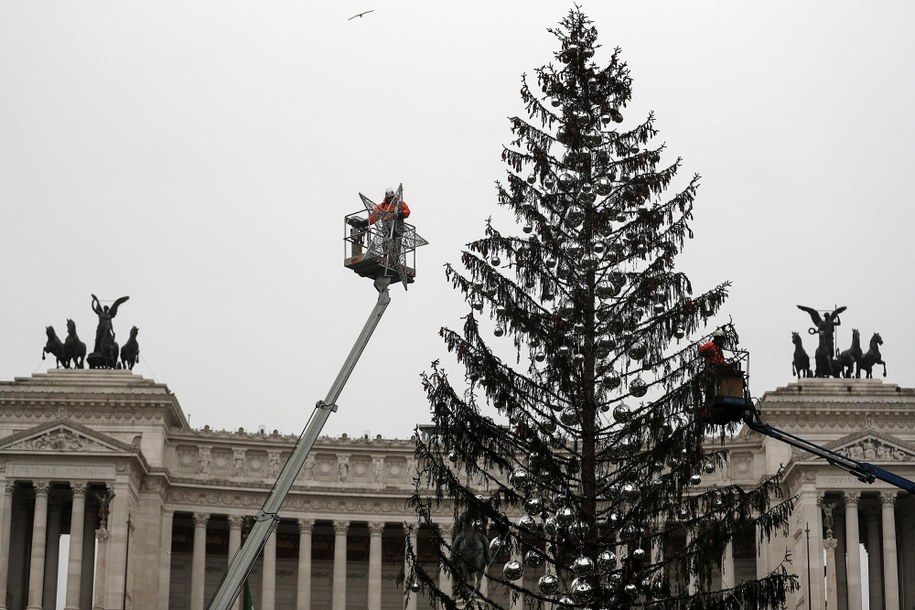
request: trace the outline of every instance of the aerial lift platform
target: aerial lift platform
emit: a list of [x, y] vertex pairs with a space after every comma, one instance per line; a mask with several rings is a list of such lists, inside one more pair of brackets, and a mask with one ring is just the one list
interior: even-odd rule
[[[391, 300], [388, 288], [391, 283], [401, 282], [405, 287], [415, 279], [415, 249], [428, 243], [416, 234], [414, 226], [381, 216], [372, 227], [365, 218], [376, 207], [372, 201], [360, 194], [366, 209], [347, 215], [345, 245], [350, 255], [343, 264], [363, 277], [371, 278], [378, 294], [376, 303], [325, 398], [317, 402], [310, 418], [260, 510], [256, 514], [250, 531], [245, 541], [229, 562], [225, 575], [208, 605], [208, 610], [229, 610], [233, 606], [268, 539], [280, 520], [279, 511], [314, 444], [331, 414], [337, 410], [336, 402]], [[402, 184], [397, 190], [395, 205], [402, 201]]]

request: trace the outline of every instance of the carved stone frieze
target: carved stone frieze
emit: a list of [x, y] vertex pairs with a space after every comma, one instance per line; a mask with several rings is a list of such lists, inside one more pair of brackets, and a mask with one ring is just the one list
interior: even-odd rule
[[895, 461], [899, 462], [908, 461], [915, 461], [915, 455], [911, 452], [898, 448], [874, 438], [865, 438], [852, 445], [837, 450], [837, 453], [856, 460], [871, 461]]
[[6, 447], [11, 450], [23, 450], [84, 451], [89, 452], [110, 451], [110, 448], [92, 439], [68, 429], [60, 428], [55, 430], [51, 430], [40, 436], [22, 440]]

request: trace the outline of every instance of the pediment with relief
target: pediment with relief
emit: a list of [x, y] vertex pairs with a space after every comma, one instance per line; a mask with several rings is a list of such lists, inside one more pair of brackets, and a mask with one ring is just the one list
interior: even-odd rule
[[908, 443], [895, 439], [888, 438], [868, 432], [862, 432], [839, 440], [826, 447], [839, 454], [855, 460], [869, 462], [915, 462], [915, 448]]
[[135, 448], [84, 426], [72, 422], [59, 420], [52, 423], [43, 425], [11, 435], [0, 440], [0, 451], [38, 451], [104, 453], [115, 453], [136, 452]]

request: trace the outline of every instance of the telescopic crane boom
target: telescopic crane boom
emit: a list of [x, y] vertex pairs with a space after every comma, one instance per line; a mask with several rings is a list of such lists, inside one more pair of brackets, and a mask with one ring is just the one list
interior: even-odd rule
[[278, 513], [307, 457], [331, 413], [337, 410], [336, 401], [378, 324], [391, 299], [387, 289], [392, 277], [376, 277], [374, 284], [379, 293], [376, 304], [324, 400], [318, 401], [310, 418], [261, 509], [254, 518], [254, 524], [246, 540], [230, 561], [223, 579], [208, 606], [208, 610], [228, 610], [232, 607], [267, 540], [279, 522]]

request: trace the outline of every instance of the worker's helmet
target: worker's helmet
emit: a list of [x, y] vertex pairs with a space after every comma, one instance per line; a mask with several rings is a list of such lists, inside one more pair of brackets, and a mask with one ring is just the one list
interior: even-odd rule
[[385, 191], [385, 196], [386, 198], [390, 198], [394, 196], [395, 192], [393, 188], [391, 187], [387, 187]]

